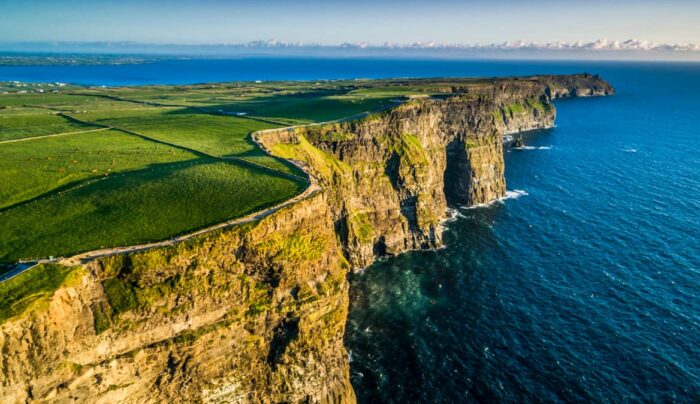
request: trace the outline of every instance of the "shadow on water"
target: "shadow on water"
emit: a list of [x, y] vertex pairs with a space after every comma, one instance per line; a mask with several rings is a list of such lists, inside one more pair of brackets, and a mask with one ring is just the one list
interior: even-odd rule
[[[484, 209], [459, 210], [464, 217], [445, 233], [446, 248], [440, 250], [415, 252], [380, 261], [361, 273], [350, 276], [351, 288], [351, 310], [345, 344], [351, 351], [351, 378], [361, 402], [400, 402], [405, 400], [426, 402], [438, 398], [435, 383], [439, 380], [446, 385], [455, 384], [465, 372], [460, 362], [451, 357], [444, 333], [463, 332], [477, 329], [482, 317], [483, 302], [495, 299], [497, 290], [489, 286], [500, 269], [492, 266], [482, 251], [500, 247], [490, 227], [506, 207], [498, 204]], [[444, 324], [445, 314], [456, 310], [462, 311], [458, 328]], [[482, 366], [474, 362], [469, 368], [477, 370], [467, 378], [479, 378], [478, 371]], [[446, 389], [441, 398], [447, 400], [460, 398]], [[456, 383], [459, 392], [473, 387], [469, 384]], [[476, 391], [472, 395], [488, 398], [488, 394]]]

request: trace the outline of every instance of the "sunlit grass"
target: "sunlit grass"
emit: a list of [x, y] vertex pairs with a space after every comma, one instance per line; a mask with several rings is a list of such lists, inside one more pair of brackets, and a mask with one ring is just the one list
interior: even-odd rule
[[0, 213], [0, 241], [0, 262], [11, 262], [22, 259], [57, 256], [109, 246], [121, 246], [160, 240], [250, 213], [289, 198], [301, 191], [306, 184], [285, 178], [275, 177], [231, 162], [182, 162], [176, 167], [168, 165], [138, 172], [114, 176]]

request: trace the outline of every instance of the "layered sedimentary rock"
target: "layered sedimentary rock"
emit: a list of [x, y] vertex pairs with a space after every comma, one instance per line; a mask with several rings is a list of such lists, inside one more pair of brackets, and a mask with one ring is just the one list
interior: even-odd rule
[[553, 96], [611, 94], [611, 87], [593, 75], [476, 81], [468, 85], [426, 90], [442, 96], [416, 98], [360, 120], [260, 133], [256, 139], [271, 153], [298, 161], [318, 182], [322, 189], [301, 202], [278, 211], [257, 222], [217, 231], [173, 246], [99, 259], [71, 269], [59, 289], [33, 297], [27, 307], [0, 325], [0, 394], [6, 402], [44, 401], [59, 402], [354, 402], [354, 395], [349, 380], [349, 361], [342, 343], [348, 307], [347, 271], [369, 265], [376, 257], [441, 245], [441, 226], [448, 204], [471, 204], [489, 202], [505, 194], [502, 134], [552, 126], [555, 114], [551, 101]]

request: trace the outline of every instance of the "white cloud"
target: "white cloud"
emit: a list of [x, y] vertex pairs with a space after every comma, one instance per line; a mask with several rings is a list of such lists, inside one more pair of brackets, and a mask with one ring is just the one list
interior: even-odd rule
[[624, 41], [604, 39], [588, 42], [581, 41], [569, 42], [562, 41], [541, 43], [518, 40], [491, 44], [445, 44], [432, 41], [425, 42], [401, 43], [386, 42], [382, 44], [375, 44], [364, 42], [343, 43], [339, 45], [320, 45], [316, 43], [292, 42], [279, 41], [271, 39], [264, 41], [253, 41], [241, 46], [252, 48], [300, 48], [309, 47], [320, 48], [381, 49], [444, 49], [467, 50], [533, 50], [556, 51], [560, 50], [611, 51], [663, 51], [696, 52], [700, 51], [700, 44], [687, 43], [665, 44], [659, 44], [649, 41], [634, 39], [629, 39]]

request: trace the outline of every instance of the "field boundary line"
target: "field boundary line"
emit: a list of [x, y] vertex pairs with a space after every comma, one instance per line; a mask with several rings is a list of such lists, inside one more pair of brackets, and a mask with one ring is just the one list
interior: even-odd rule
[[99, 128], [82, 131], [70, 132], [46, 135], [37, 136], [24, 138], [4, 140], [0, 141], [0, 144], [16, 143], [21, 142], [35, 140], [71, 135], [86, 133], [102, 131], [111, 129], [107, 127], [103, 127]]

